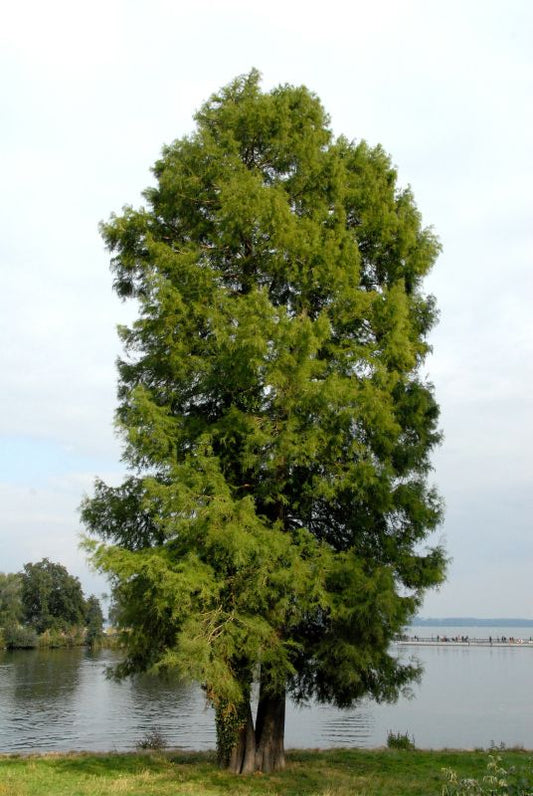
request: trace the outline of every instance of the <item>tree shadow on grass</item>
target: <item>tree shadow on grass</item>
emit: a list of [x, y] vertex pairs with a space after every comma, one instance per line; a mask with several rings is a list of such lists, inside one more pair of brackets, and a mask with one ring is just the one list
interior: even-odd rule
[[186, 753], [167, 751], [162, 753], [102, 754], [79, 754], [57, 759], [53, 762], [54, 773], [83, 779], [98, 777], [105, 789], [105, 781], [111, 782], [116, 779], [131, 778], [132, 793], [137, 791], [134, 778], [155, 778], [162, 793], [166, 793], [170, 782], [187, 787], [189, 793], [260, 795], [269, 796], [303, 796], [307, 794], [330, 793], [332, 784], [336, 793], [344, 794], [353, 793], [353, 788], [347, 787], [351, 776], [345, 772], [328, 770], [319, 765], [310, 766], [311, 754], [301, 760], [297, 754], [292, 761], [292, 753], [288, 754], [288, 766], [284, 771], [268, 775], [258, 774], [247, 776], [239, 776], [218, 768], [214, 753]]
[[209, 767], [215, 764], [215, 757], [212, 753], [158, 752], [137, 753], [103, 753], [97, 754], [79, 753], [66, 756], [54, 760], [54, 769], [80, 774], [104, 776], [134, 775], [144, 771], [162, 772], [175, 765], [203, 765]]
[[177, 750], [166, 750], [162, 752], [104, 753], [80, 753], [40, 756], [16, 760], [15, 768], [24, 767], [24, 780], [31, 778], [33, 793], [44, 792], [37, 789], [41, 782], [47, 782], [48, 792], [62, 794], [111, 794], [119, 791], [125, 794], [173, 794], [184, 793], [223, 796], [303, 796], [334, 793], [338, 796], [349, 796], [361, 792], [375, 793], [371, 787], [372, 771], [362, 771], [356, 756], [348, 751], [334, 753], [292, 750], [287, 753], [287, 768], [283, 771], [267, 775], [258, 773], [247, 776], [240, 776], [218, 768], [214, 752], [184, 752]]

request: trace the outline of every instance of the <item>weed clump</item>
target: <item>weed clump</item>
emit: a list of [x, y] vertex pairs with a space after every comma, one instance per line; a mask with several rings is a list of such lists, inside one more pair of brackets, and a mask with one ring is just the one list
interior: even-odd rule
[[392, 749], [406, 751], [411, 751], [415, 750], [415, 742], [414, 737], [410, 737], [408, 733], [393, 732], [393, 731], [389, 729], [387, 737], [387, 748]]

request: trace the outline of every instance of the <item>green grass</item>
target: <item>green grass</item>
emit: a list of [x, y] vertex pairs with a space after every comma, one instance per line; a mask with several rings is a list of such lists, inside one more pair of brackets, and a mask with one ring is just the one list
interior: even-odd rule
[[[444, 782], [442, 768], [452, 768], [462, 777], [482, 778], [486, 771], [488, 755], [486, 751], [403, 751], [384, 749], [370, 750], [291, 751], [287, 754], [287, 769], [279, 774], [239, 777], [218, 769], [211, 754], [157, 753], [145, 754], [76, 754], [21, 757], [15, 756], [0, 757], [0, 796], [62, 796], [107, 796], [113, 794], [126, 794], [130, 796], [194, 796], [279, 794], [283, 796], [377, 796], [381, 794], [420, 796], [440, 795]], [[527, 769], [533, 777], [533, 753], [506, 749], [499, 753], [507, 765]]]

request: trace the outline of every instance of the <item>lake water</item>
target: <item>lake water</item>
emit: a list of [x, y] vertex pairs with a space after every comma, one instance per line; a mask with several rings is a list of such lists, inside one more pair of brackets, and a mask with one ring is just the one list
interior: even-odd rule
[[[91, 750], [131, 751], [154, 727], [158, 727], [170, 746], [186, 749], [211, 749], [215, 747], [214, 718], [199, 688], [178, 682], [166, 683], [146, 676], [119, 684], [105, 677], [105, 667], [116, 660], [116, 653], [106, 650], [94, 654], [82, 649], [17, 651], [0, 654], [0, 752]], [[521, 647], [397, 647], [399, 656], [417, 656], [426, 670], [421, 685], [413, 687], [413, 699], [401, 698], [396, 705], [379, 705], [367, 700], [356, 708], [342, 711], [331, 707], [314, 705], [304, 708], [288, 705], [286, 740], [287, 748], [370, 747], [385, 745], [388, 730], [412, 735], [418, 748], [487, 747], [493, 742], [533, 748], [533, 645]], [[529, 638], [530, 628], [416, 628], [409, 632], [420, 636], [457, 635]]]

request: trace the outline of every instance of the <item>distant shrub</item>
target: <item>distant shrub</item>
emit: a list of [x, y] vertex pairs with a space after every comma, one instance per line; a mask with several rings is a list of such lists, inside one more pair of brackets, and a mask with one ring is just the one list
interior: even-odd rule
[[415, 750], [415, 744], [414, 737], [410, 737], [408, 733], [393, 732], [393, 731], [389, 729], [387, 737], [387, 747], [390, 749], [409, 751]]
[[137, 749], [142, 750], [162, 751], [167, 748], [168, 744], [161, 729], [158, 727], [154, 727], [146, 733], [141, 740], [138, 741], [136, 745]]
[[62, 648], [80, 646], [84, 644], [85, 638], [84, 629], [76, 626], [64, 630], [57, 628], [46, 629], [38, 638], [38, 643], [39, 647], [48, 648]]
[[120, 633], [113, 629], [107, 629], [102, 635], [99, 646], [109, 649], [121, 649], [124, 645], [123, 638]]
[[3, 632], [5, 647], [9, 649], [27, 649], [36, 648], [38, 645], [38, 638], [37, 634], [33, 628], [15, 625], [4, 628]]

